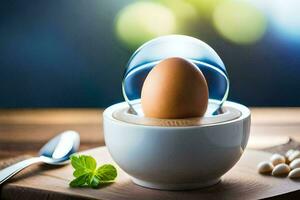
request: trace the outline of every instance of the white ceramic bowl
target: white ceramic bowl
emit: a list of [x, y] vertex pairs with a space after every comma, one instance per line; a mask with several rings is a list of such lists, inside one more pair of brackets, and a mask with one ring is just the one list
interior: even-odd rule
[[220, 181], [221, 176], [234, 166], [241, 156], [246, 146], [248, 140], [250, 129], [250, 112], [248, 108], [240, 104], [226, 101], [223, 107], [230, 107], [237, 110], [241, 113], [239, 117], [232, 120], [211, 124], [198, 126], [176, 127], [148, 126], [130, 123], [118, 120], [113, 117], [113, 113], [117, 110], [124, 108], [128, 106], [125, 102], [113, 105], [108, 108], [104, 111], [104, 130], [105, 142], [112, 157], [121, 168], [132, 177], [133, 182], [141, 186], [158, 189], [174, 190], [191, 189], [209, 186], [215, 184]]

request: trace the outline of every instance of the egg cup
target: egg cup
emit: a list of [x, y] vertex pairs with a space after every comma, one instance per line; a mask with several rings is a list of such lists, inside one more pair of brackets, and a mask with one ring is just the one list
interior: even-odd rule
[[[124, 113], [120, 115], [132, 115], [133, 119], [138, 116], [131, 113], [126, 102], [113, 105], [107, 108], [104, 112], [104, 132], [105, 142], [112, 157], [119, 166], [132, 177], [133, 182], [139, 185], [150, 188], [166, 190], [181, 190], [205, 187], [218, 183], [222, 175], [232, 168], [241, 156], [246, 146], [248, 140], [250, 128], [250, 112], [248, 108], [240, 104], [227, 101], [223, 104], [224, 113], [207, 117], [178, 120], [173, 120], [155, 119], [154, 122], [140, 115], [139, 118], [147, 121], [148, 125], [143, 125], [143, 122], [134, 122], [123, 120], [116, 113]], [[139, 102], [132, 105], [138, 110], [140, 106]], [[160, 124], [155, 125], [158, 120]]]
[[[113, 105], [107, 108], [103, 115], [104, 137], [107, 147], [112, 157], [121, 168], [132, 177], [133, 182], [144, 187], [166, 190], [181, 190], [205, 187], [218, 183], [220, 179], [240, 158], [246, 146], [249, 137], [251, 117], [249, 109], [241, 104], [226, 101], [229, 90], [229, 81], [225, 66], [216, 52], [204, 42], [192, 37], [180, 35], [171, 35], [157, 38], [150, 41], [141, 46], [131, 57], [126, 68], [122, 84], [122, 89], [125, 102]], [[148, 118], [143, 115], [140, 102], [142, 86], [148, 73], [160, 61], [172, 57], [178, 57], [183, 58], [191, 62], [202, 71], [208, 86], [209, 95], [208, 108], [203, 117], [183, 119], [160, 119]]]

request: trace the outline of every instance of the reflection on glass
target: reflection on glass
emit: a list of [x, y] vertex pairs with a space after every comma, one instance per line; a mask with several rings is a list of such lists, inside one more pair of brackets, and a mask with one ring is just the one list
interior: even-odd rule
[[151, 69], [159, 62], [164, 59], [171, 57], [181, 57], [189, 60], [195, 64], [203, 73], [208, 84], [209, 90], [209, 98], [218, 101], [218, 106], [214, 111], [220, 107], [226, 99], [229, 91], [229, 81], [226, 73], [226, 69], [221, 59], [213, 49], [205, 43], [195, 38], [181, 35], [171, 35], [169, 36], [163, 36], [150, 41], [139, 48], [130, 59], [125, 72], [123, 82], [123, 95], [125, 99], [131, 107], [133, 100], [140, 99], [142, 87], [145, 79]]

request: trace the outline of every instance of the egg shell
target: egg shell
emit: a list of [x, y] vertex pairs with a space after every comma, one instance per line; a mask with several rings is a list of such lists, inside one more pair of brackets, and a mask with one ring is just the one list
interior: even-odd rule
[[159, 63], [150, 71], [145, 80], [142, 88], [141, 99], [142, 108], [145, 116], [153, 118], [170, 119], [177, 119], [199, 117], [203, 116], [206, 111], [208, 103], [208, 88], [205, 77], [196, 65], [185, 59], [176, 57], [172, 57], [164, 60]]

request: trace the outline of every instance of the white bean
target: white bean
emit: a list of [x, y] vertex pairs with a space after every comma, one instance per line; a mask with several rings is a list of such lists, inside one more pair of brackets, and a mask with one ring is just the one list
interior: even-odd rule
[[290, 162], [297, 158], [300, 158], [300, 151], [296, 150], [294, 152], [289, 155], [288, 159]]
[[260, 162], [257, 167], [259, 173], [265, 174], [266, 173], [270, 173], [273, 169], [274, 168], [272, 164], [272, 163], [264, 161], [262, 162]]
[[272, 171], [272, 175], [275, 176], [282, 176], [288, 174], [290, 171], [290, 169], [288, 165], [284, 163], [282, 163], [277, 165], [276, 165]]
[[293, 149], [291, 149], [287, 151], [285, 155], [286, 159], [287, 158], [296, 150]]
[[300, 178], [300, 168], [296, 168], [291, 171], [290, 172], [288, 176], [288, 177], [292, 179], [296, 178], [294, 179], [299, 178]]
[[282, 163], [285, 163], [286, 159], [285, 161], [285, 157], [279, 154], [273, 154], [270, 159], [273, 165], [275, 166]]
[[291, 169], [300, 168], [300, 158], [297, 158], [293, 160], [289, 165]]

